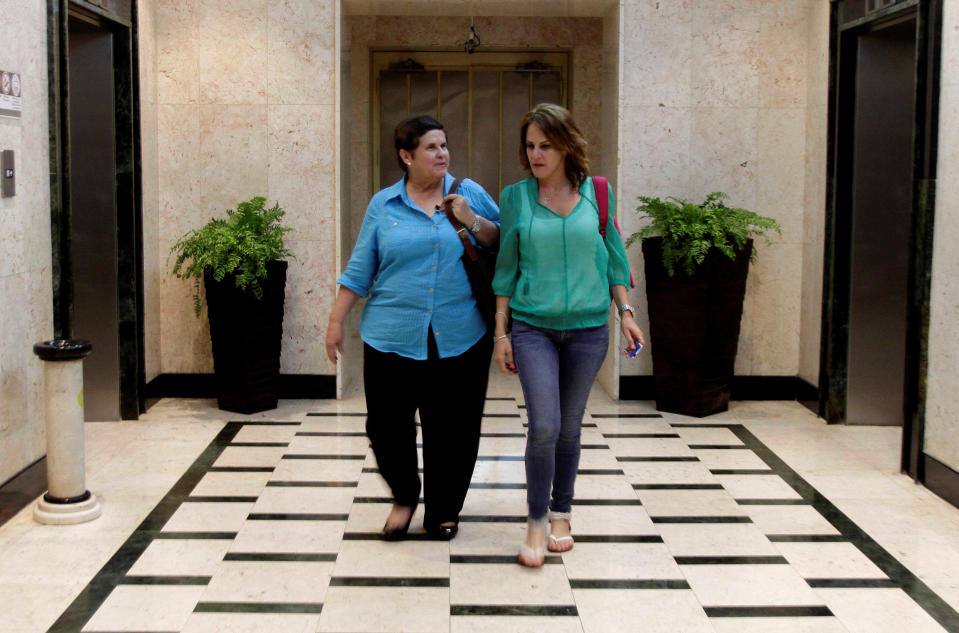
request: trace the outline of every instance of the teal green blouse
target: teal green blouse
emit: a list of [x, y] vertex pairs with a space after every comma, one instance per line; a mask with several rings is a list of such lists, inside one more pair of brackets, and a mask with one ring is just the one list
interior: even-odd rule
[[558, 330], [597, 327], [607, 322], [610, 302], [610, 287], [614, 285], [629, 287], [628, 261], [621, 237], [614, 224], [615, 201], [610, 187], [607, 232], [605, 242], [599, 232], [599, 216], [592, 179], [588, 177], [580, 188], [581, 200], [565, 218], [538, 203], [538, 182], [534, 177], [504, 188], [500, 198], [500, 247], [493, 284], [495, 294], [511, 297], [510, 307], [514, 318], [535, 326]]

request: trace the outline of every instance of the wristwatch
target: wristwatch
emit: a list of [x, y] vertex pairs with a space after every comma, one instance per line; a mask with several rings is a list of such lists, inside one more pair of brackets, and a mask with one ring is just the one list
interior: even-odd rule
[[618, 313], [621, 318], [623, 314], [626, 310], [630, 311], [633, 317], [635, 318], [635, 310], [629, 303], [623, 303], [618, 309]]
[[481, 229], [480, 217], [478, 214], [474, 214], [474, 220], [469, 230], [474, 234], [478, 234]]

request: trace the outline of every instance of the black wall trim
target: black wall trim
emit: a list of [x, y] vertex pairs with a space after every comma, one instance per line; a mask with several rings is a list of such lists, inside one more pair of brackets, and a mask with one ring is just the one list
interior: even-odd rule
[[[169, 397], [194, 398], [216, 398], [215, 374], [201, 374], [169, 373], [161, 374], [146, 384], [146, 396], [151, 399]], [[336, 375], [310, 374], [281, 374], [279, 380], [279, 398], [284, 399], [331, 399], [336, 397]]]
[[46, 457], [43, 457], [26, 468], [5, 483], [0, 486], [0, 526], [7, 522], [21, 510], [46, 491], [47, 487]]
[[[819, 402], [819, 389], [797, 376], [733, 376], [731, 399], [736, 400], [783, 400], [812, 401]], [[653, 376], [620, 376], [620, 398], [626, 400], [655, 400], [655, 391]]]
[[923, 454], [924, 479], [923, 484], [929, 489], [953, 505], [959, 508], [959, 473], [943, 463], [927, 454]]

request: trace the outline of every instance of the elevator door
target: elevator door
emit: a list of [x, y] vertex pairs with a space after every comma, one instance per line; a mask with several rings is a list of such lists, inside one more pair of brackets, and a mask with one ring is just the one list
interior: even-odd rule
[[117, 257], [115, 97], [114, 93], [113, 34], [108, 29], [72, 15], [69, 20], [69, 106], [70, 142], [69, 146], [72, 261], [73, 279], [73, 336], [92, 341], [94, 352], [84, 361], [84, 410], [86, 420], [120, 420], [120, 401], [118, 341], [118, 288]]
[[395, 155], [392, 133], [397, 123], [410, 116], [432, 115], [445, 125], [450, 153], [450, 172], [455, 175], [468, 177], [479, 183], [496, 199], [504, 186], [527, 177], [519, 163], [519, 125], [522, 118], [533, 105], [544, 102], [566, 105], [567, 55], [563, 53], [536, 54], [522, 53], [435, 53], [416, 54], [404, 53], [377, 53], [374, 58], [377, 87], [378, 155], [375, 182], [378, 188], [389, 186], [402, 177]]
[[910, 228], [912, 224], [913, 161], [916, 54], [916, 21], [914, 17], [858, 35], [857, 47], [851, 203], [850, 302], [847, 397], [847, 424], [902, 425], [904, 417], [904, 402], [908, 285], [910, 258]]

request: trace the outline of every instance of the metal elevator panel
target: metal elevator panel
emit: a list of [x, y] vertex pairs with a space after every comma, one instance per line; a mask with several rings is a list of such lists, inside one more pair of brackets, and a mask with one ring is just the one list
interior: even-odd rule
[[914, 18], [859, 36], [853, 163], [853, 199], [847, 400], [847, 424], [902, 425], [904, 416], [904, 401], [910, 236], [912, 209], [912, 162], [915, 86], [916, 23]]
[[69, 21], [69, 44], [70, 200], [72, 220], [72, 244], [74, 337], [91, 340], [94, 352], [84, 361], [84, 408], [86, 420], [120, 420], [119, 368], [116, 185], [116, 145], [113, 52], [113, 35], [105, 28], [71, 17]]

